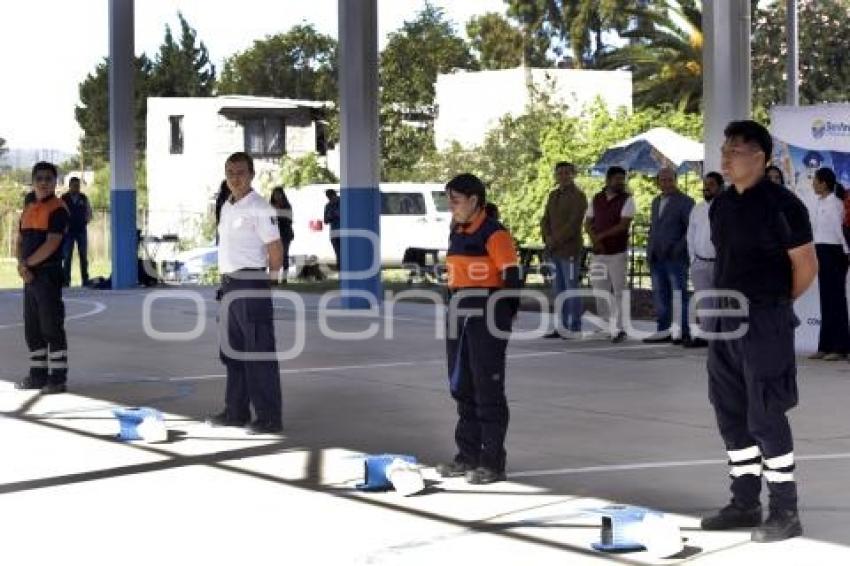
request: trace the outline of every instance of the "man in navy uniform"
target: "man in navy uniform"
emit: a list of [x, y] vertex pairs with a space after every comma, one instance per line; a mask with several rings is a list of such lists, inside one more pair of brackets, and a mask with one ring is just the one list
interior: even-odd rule
[[80, 191], [81, 183], [79, 177], [72, 177], [69, 182], [69, 190], [61, 197], [69, 211], [69, 224], [63, 245], [64, 281], [65, 285], [70, 285], [71, 277], [71, 266], [73, 257], [74, 245], [78, 248], [82, 286], [87, 286], [89, 282], [88, 270], [87, 239], [87, 224], [91, 221], [92, 212], [88, 197]]
[[[710, 342], [708, 359], [709, 395], [729, 458], [732, 501], [718, 512], [701, 520], [703, 530], [720, 530], [753, 527], [751, 538], [756, 542], [772, 542], [802, 535], [802, 526], [798, 515], [792, 433], [786, 412], [798, 403], [794, 341], [794, 328], [798, 323], [793, 311], [793, 300], [802, 295], [812, 282], [818, 270], [811, 226], [805, 206], [793, 192], [783, 190], [765, 178], [765, 166], [772, 153], [772, 137], [762, 125], [748, 120], [729, 123], [725, 131], [726, 140], [722, 148], [722, 169], [732, 186], [715, 198], [709, 213], [712, 242], [716, 250], [715, 288], [741, 294], [749, 315], [719, 317], [714, 329], [722, 335]], [[763, 476], [769, 492], [769, 515], [763, 523], [760, 498]], [[718, 299], [726, 310], [737, 306], [738, 301], [730, 296]], [[744, 324], [748, 324], [742, 337], [732, 336]]]
[[28, 202], [21, 216], [17, 249], [18, 272], [24, 282], [24, 327], [26, 340], [30, 353], [30, 368], [28, 376], [15, 384], [18, 390], [40, 390], [44, 395], [66, 392], [67, 370], [67, 344], [64, 326], [65, 312], [62, 296], [63, 277], [61, 244], [68, 225], [68, 211], [64, 203], [55, 193], [58, 171], [53, 163], [39, 162], [32, 168], [33, 193], [35, 197]]
[[[225, 177], [232, 194], [222, 207], [219, 229], [218, 263], [222, 281], [224, 320], [221, 357], [227, 372], [224, 411], [207, 419], [212, 426], [247, 426], [250, 434], [276, 433], [282, 431], [282, 405], [279, 373], [275, 343], [271, 294], [271, 278], [277, 278], [282, 266], [283, 251], [276, 222], [276, 212], [266, 200], [251, 188], [254, 175], [253, 159], [246, 153], [238, 152], [229, 156], [225, 164]], [[227, 296], [247, 291], [251, 296]], [[251, 422], [251, 405], [256, 418]]]

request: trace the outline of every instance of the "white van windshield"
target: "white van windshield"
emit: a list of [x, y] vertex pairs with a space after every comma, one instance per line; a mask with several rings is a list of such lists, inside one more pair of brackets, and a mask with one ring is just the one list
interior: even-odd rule
[[450, 212], [448, 198], [445, 191], [432, 191], [432, 196], [437, 212]]
[[423, 195], [419, 193], [381, 193], [381, 215], [425, 215], [427, 212], [426, 204]]

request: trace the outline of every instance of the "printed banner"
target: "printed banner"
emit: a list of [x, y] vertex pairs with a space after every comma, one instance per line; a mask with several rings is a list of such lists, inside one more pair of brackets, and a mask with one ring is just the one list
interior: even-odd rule
[[[774, 140], [773, 164], [782, 170], [788, 189], [793, 191], [805, 201], [814, 197], [812, 182], [815, 171], [824, 166], [834, 170], [839, 182], [850, 189], [850, 104], [825, 104], [813, 106], [776, 106], [771, 109], [771, 129]], [[796, 350], [802, 352], [812, 352], [817, 350], [820, 321], [819, 291], [816, 282], [806, 293], [795, 302], [795, 311], [801, 323], [796, 332]]]

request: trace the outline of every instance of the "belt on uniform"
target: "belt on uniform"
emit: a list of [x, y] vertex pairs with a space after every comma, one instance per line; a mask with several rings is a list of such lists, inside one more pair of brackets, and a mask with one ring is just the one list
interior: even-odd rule
[[241, 277], [237, 274], [255, 272], [265, 272], [267, 268], [243, 268], [227, 274], [224, 274], [221, 276], [222, 282], [226, 282], [239, 279], [243, 279], [246, 277]]
[[694, 257], [699, 260], [701, 261], [708, 262], [715, 262], [716, 260], [716, 258], [708, 258], [702, 257], [696, 254], [694, 254]]

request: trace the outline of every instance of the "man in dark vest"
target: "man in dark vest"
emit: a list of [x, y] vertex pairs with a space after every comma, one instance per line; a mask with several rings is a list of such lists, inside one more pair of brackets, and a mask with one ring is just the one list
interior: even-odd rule
[[63, 242], [64, 285], [70, 285], [74, 244], [76, 243], [78, 250], [82, 285], [85, 286], [89, 283], [87, 249], [87, 225], [92, 217], [92, 211], [87, 196], [81, 192], [80, 187], [81, 183], [79, 177], [72, 177], [69, 182], [69, 190], [61, 197], [67, 207], [69, 214], [68, 229]]
[[595, 291], [602, 292], [606, 295], [597, 297], [597, 314], [607, 322], [614, 343], [622, 342], [626, 337], [623, 327], [622, 304], [622, 296], [626, 283], [627, 251], [630, 225], [635, 213], [635, 203], [631, 195], [626, 192], [626, 172], [622, 167], [614, 166], [607, 170], [605, 187], [594, 196], [588, 209], [585, 222], [585, 228], [591, 240], [593, 253], [589, 269], [589, 278]]

